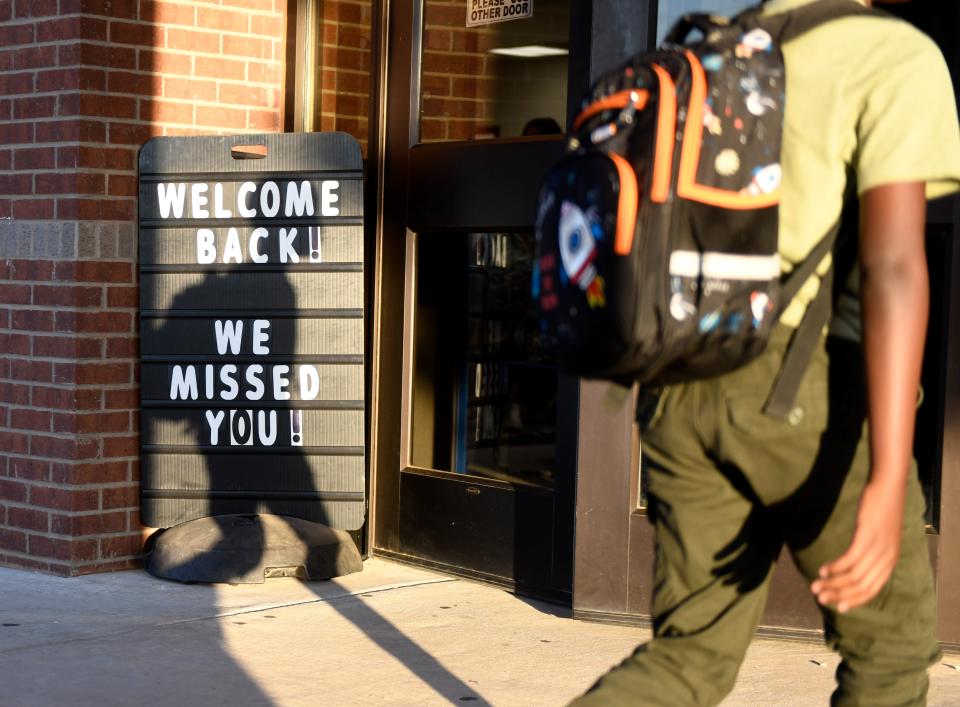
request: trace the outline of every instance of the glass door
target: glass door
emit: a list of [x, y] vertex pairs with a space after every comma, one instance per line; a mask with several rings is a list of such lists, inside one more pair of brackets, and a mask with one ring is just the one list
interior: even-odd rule
[[[376, 352], [381, 396], [399, 395], [399, 401], [377, 414], [376, 492], [382, 500], [375, 519], [374, 545], [380, 553], [556, 598], [570, 597], [572, 566], [575, 452], [563, 431], [576, 426], [576, 388], [562, 379], [542, 349], [530, 294], [533, 253], [533, 227], [539, 183], [549, 166], [562, 155], [570, 78], [570, 0], [499, 3], [500, 12], [471, 12], [471, 4], [426, 0], [391, 7], [383, 201]], [[399, 458], [384, 454], [396, 442]]]

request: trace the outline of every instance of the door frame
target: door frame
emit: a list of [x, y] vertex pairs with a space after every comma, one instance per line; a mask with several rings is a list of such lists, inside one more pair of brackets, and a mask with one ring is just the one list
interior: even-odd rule
[[[379, 186], [370, 212], [376, 214], [371, 332], [370, 511], [368, 518], [368, 544], [373, 554], [429, 565], [429, 561], [404, 555], [400, 534], [400, 484], [402, 472], [438, 477], [445, 474], [411, 465], [409, 430], [410, 423], [414, 293], [417, 234], [440, 230], [452, 234], [471, 232], [533, 230], [537, 193], [543, 173], [564, 154], [564, 138], [560, 136], [418, 144], [420, 66], [423, 0], [406, 0], [380, 4], [375, 10], [374, 27], [377, 53], [374, 100], [371, 110], [371, 167], [376, 167]], [[576, 478], [577, 385], [561, 378], [557, 438], [557, 477]], [[588, 78], [574, 58], [590, 44], [581, 38], [571, 38], [567, 96], [580, 96]], [[572, 573], [573, 486], [568, 489], [570, 552], [568, 575]], [[479, 578], [517, 588], [514, 584], [483, 575]], [[504, 199], [503, 195], [530, 194], [530, 199]]]

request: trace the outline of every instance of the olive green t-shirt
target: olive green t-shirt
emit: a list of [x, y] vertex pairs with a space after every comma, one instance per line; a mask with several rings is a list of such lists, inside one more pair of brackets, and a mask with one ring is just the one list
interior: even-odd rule
[[[846, 194], [855, 187], [847, 182], [848, 173], [853, 176], [858, 195], [876, 186], [900, 182], [926, 181], [930, 200], [960, 189], [960, 130], [950, 76], [941, 52], [931, 39], [906, 22], [885, 17], [857, 16], [830, 21], [783, 46], [787, 77], [784, 125], [781, 159], [783, 174], [780, 209], [780, 252], [785, 271], [794, 268], [838, 220]], [[859, 276], [854, 273], [833, 317], [832, 333], [858, 339], [860, 326], [856, 284]], [[806, 305], [818, 290], [818, 278], [813, 276], [781, 318], [788, 325], [797, 326]], [[794, 9], [814, 0], [772, 0], [763, 7], [766, 15]]]

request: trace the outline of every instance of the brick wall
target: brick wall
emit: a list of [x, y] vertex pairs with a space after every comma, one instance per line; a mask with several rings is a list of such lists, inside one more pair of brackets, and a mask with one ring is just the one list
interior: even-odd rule
[[280, 130], [286, 0], [223, 0], [219, 2], [128, 0], [0, 0], [0, 563], [69, 575], [135, 566], [144, 538], [138, 515], [138, 443], [136, 229], [136, 161], [138, 146], [154, 135]]
[[319, 31], [320, 49], [318, 53], [319, 93], [315, 123], [320, 131], [344, 131], [360, 141], [363, 157], [367, 158], [367, 143], [370, 100], [371, 32], [371, 0], [353, 0], [333, 1], [327, 0], [320, 3]]

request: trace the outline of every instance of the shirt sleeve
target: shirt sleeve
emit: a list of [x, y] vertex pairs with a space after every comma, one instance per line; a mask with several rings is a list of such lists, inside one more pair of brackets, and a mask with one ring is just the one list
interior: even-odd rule
[[960, 190], [960, 129], [952, 83], [944, 58], [933, 41], [911, 27], [897, 32], [896, 41], [886, 41], [884, 66], [865, 80], [862, 108], [857, 126], [858, 149], [855, 166], [860, 194], [874, 187], [891, 183], [923, 181], [927, 183], [927, 198], [934, 199]]

